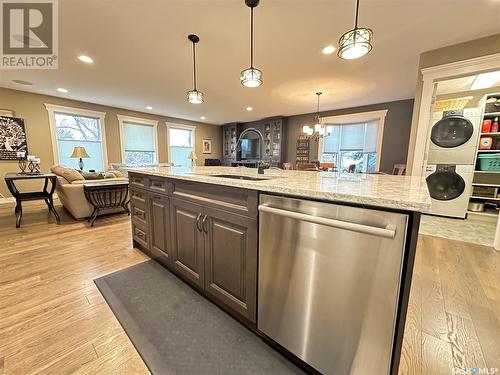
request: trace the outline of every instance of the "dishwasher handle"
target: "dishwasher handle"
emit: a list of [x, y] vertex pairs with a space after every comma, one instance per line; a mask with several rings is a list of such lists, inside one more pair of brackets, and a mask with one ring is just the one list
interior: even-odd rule
[[265, 205], [259, 205], [258, 208], [259, 211], [286, 217], [293, 219], [299, 220], [321, 225], [367, 234], [391, 239], [395, 239], [396, 231], [393, 227], [389, 225], [384, 228], [377, 227], [334, 219], [319, 217], [301, 213], [275, 208]]

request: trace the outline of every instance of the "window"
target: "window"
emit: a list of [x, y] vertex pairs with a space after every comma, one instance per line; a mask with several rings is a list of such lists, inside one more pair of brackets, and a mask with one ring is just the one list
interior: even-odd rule
[[83, 146], [90, 157], [84, 160], [85, 168], [89, 170], [104, 171], [106, 163], [105, 140], [103, 129], [104, 119], [105, 113], [74, 108], [45, 104], [49, 114], [49, 120], [51, 128], [53, 142], [54, 162], [71, 167], [78, 168], [78, 159], [70, 157], [75, 146]]
[[191, 151], [194, 151], [195, 139], [195, 127], [180, 125], [168, 125], [169, 161], [176, 166], [184, 166], [186, 167], [191, 166], [191, 161], [188, 157]]
[[122, 152], [122, 160], [125, 164], [133, 166], [145, 165], [149, 165], [157, 163], [157, 121], [132, 117], [117, 115], [120, 124], [120, 128]]
[[324, 137], [320, 145], [321, 162], [328, 163], [334, 163], [340, 172], [375, 172], [378, 168], [378, 162], [379, 130], [379, 120], [372, 120], [372, 121], [348, 124], [325, 124], [333, 129], [331, 135]]

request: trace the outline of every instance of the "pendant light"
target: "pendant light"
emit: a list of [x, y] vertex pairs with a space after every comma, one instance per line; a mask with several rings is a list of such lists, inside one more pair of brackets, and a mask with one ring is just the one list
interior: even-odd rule
[[303, 125], [303, 133], [313, 137], [316, 140], [326, 135], [330, 135], [333, 129], [330, 127], [325, 128], [321, 123], [320, 110], [320, 97], [322, 94], [322, 92], [316, 92], [317, 100], [317, 109], [316, 114], [314, 119], [315, 123], [313, 129], [308, 125]]
[[203, 92], [197, 90], [196, 81], [196, 45], [199, 41], [199, 37], [191, 33], [188, 37], [189, 41], [191, 41], [193, 46], [193, 82], [194, 86], [193, 90], [187, 92], [187, 99], [189, 103], [196, 104], [201, 104], [204, 100], [203, 96]]
[[251, 20], [250, 39], [251, 43], [250, 50], [250, 68], [242, 71], [240, 76], [240, 80], [243, 86], [251, 88], [260, 86], [263, 82], [262, 77], [262, 72], [258, 69], [253, 67], [253, 49], [254, 41], [253, 43], [254, 33], [253, 29], [254, 27], [254, 23], [253, 16], [254, 8], [259, 4], [259, 0], [245, 0], [245, 4], [251, 9]]
[[356, 6], [355, 25], [353, 29], [345, 33], [340, 37], [339, 44], [338, 56], [343, 59], [356, 59], [365, 55], [371, 51], [372, 47], [373, 31], [368, 28], [358, 28], [359, 0], [356, 0]]

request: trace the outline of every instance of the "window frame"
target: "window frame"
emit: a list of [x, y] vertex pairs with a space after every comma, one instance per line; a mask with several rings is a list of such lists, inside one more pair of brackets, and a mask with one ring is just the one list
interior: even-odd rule
[[56, 132], [57, 126], [55, 118], [55, 114], [58, 113], [69, 115], [74, 115], [98, 119], [99, 121], [101, 139], [100, 139], [103, 155], [103, 167], [105, 171], [108, 167], [108, 161], [105, 126], [105, 120], [106, 112], [97, 111], [80, 108], [66, 106], [56, 105], [48, 103], [43, 103], [48, 113], [53, 155], [53, 164], [59, 164], [59, 152]]
[[[380, 170], [381, 155], [384, 131], [385, 118], [387, 114], [388, 110], [382, 110], [365, 112], [343, 115], [322, 117], [321, 120], [324, 125], [328, 127], [328, 124], [335, 125], [366, 123], [373, 121], [378, 121], [376, 154], [377, 156], [376, 171]], [[323, 153], [323, 137], [320, 137], [318, 143], [318, 160], [321, 161]], [[341, 149], [337, 154], [337, 162], [340, 162], [341, 156]]]
[[154, 164], [159, 164], [159, 157], [158, 126], [158, 121], [149, 119], [117, 114], [117, 118], [119, 123], [119, 131], [121, 154], [121, 162], [125, 164], [124, 132], [123, 128], [125, 123], [130, 123], [135, 125], [146, 126], [152, 126], [154, 130], [153, 132], [154, 136]]
[[171, 155], [170, 136], [170, 130], [171, 128], [175, 129], [190, 130], [192, 131], [192, 151], [196, 153], [196, 126], [183, 124], [173, 123], [166, 122], [167, 130], [167, 134], [166, 136], [167, 140], [168, 162], [173, 164]]

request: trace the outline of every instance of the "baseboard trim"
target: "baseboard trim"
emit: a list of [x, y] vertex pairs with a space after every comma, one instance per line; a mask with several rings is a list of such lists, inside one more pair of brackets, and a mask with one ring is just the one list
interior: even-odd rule
[[[14, 197], [0, 197], [0, 205], [4, 204], [15, 203], [16, 201]], [[58, 198], [57, 193], [54, 193], [53, 196], [53, 200], [58, 200]]]

